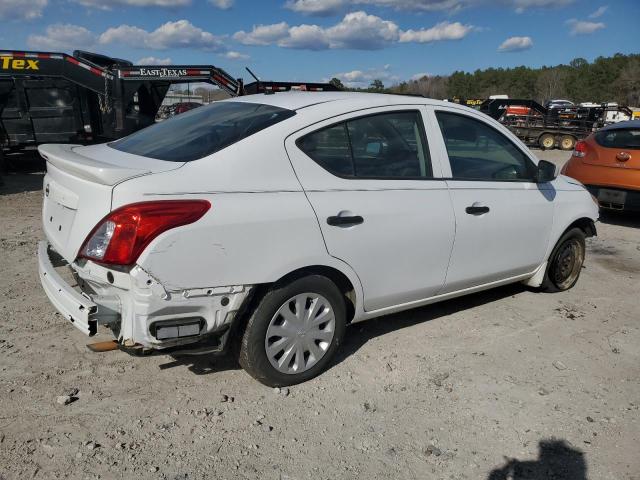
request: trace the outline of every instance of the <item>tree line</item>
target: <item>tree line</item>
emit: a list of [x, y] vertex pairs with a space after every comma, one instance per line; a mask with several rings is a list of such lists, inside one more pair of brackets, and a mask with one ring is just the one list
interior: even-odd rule
[[[505, 94], [512, 98], [533, 99], [541, 103], [551, 99], [563, 98], [577, 102], [616, 102], [623, 105], [640, 106], [640, 54], [625, 55], [618, 53], [610, 57], [598, 57], [591, 63], [583, 58], [576, 58], [567, 65], [545, 66], [538, 68], [531, 68], [523, 66], [512, 68], [491, 68], [470, 72], [456, 71], [449, 75], [426, 76], [415, 80], [408, 81], [386, 88], [380, 79], [373, 80], [368, 88], [360, 90], [375, 92], [418, 94], [433, 98], [483, 99], [495, 94]], [[336, 85], [343, 86], [339, 79], [335, 78], [330, 81]]]

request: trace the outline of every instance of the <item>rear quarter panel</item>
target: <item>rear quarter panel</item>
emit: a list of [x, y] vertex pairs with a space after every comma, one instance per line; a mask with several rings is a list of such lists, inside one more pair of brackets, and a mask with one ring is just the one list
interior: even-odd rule
[[273, 282], [294, 270], [313, 265], [322, 265], [336, 268], [344, 273], [356, 287], [356, 296], [361, 296], [358, 279], [354, 272], [345, 264], [328, 255], [316, 217], [295, 175], [284, 148], [284, 139], [287, 128], [266, 130], [206, 158], [188, 163], [179, 170], [136, 178], [120, 184], [114, 189], [113, 208], [135, 202], [168, 199], [206, 199], [212, 204], [211, 209], [196, 223], [171, 230], [159, 236], [144, 251], [137, 263], [170, 290], [218, 286], [247, 285]]

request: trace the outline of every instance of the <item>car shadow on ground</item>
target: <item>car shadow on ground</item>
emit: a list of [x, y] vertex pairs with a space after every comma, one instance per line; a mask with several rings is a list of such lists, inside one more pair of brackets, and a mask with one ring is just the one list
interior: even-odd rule
[[599, 221], [602, 223], [612, 225], [627, 227], [640, 228], [640, 213], [621, 212], [609, 211], [602, 211], [601, 209]]
[[181, 354], [171, 355], [174, 360], [160, 365], [159, 368], [163, 370], [181, 366], [185, 367], [191, 372], [197, 375], [203, 375], [231, 370], [240, 370], [241, 368], [235, 356], [230, 352], [225, 355], [207, 354], [195, 355]]
[[[355, 353], [371, 339], [421, 323], [449, 315], [495, 301], [527, 291], [527, 287], [521, 284], [511, 284], [439, 303], [365, 321], [350, 325], [347, 329], [345, 340], [329, 368], [333, 367]], [[161, 370], [177, 367], [185, 367], [195, 375], [202, 375], [230, 370], [236, 370], [241, 368], [231, 350], [228, 354], [222, 356], [214, 354], [188, 355], [181, 354], [171, 355], [173, 360], [159, 366]]]
[[555, 439], [548, 439], [539, 441], [539, 454], [536, 460], [521, 461], [516, 459], [505, 458], [505, 463], [491, 472], [486, 480], [587, 480], [587, 467], [583, 452], [571, 447], [567, 441]]
[[45, 161], [35, 152], [25, 152], [27, 153], [9, 154], [5, 154], [4, 161], [5, 161], [4, 170], [0, 166], [0, 195], [8, 195], [32, 191], [37, 191], [42, 189], [45, 166]]
[[421, 323], [450, 315], [527, 291], [528, 287], [518, 283], [504, 286], [456, 298], [434, 304], [360, 322], [349, 325], [343, 345], [339, 350], [333, 365], [340, 363], [350, 356], [356, 353], [361, 347], [374, 338]]

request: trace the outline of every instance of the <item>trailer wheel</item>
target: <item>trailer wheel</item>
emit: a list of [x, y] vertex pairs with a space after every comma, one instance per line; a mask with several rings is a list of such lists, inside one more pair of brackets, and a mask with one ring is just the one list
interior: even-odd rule
[[570, 135], [563, 135], [561, 138], [560, 145], [561, 149], [566, 151], [573, 150], [575, 146], [576, 142], [576, 138]]
[[546, 133], [541, 135], [538, 139], [538, 143], [541, 148], [546, 150], [547, 149], [553, 149], [555, 146], [555, 138], [552, 134], [548, 133]]

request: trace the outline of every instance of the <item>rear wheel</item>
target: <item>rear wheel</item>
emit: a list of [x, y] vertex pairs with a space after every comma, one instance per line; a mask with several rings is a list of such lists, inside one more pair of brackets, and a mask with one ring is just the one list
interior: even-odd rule
[[576, 142], [576, 138], [570, 135], [565, 135], [561, 137], [560, 145], [561, 149], [566, 151], [573, 150], [575, 146]]
[[585, 234], [580, 228], [573, 228], [565, 233], [560, 239], [554, 248], [549, 259], [545, 276], [542, 286], [543, 290], [550, 292], [564, 291], [573, 287], [578, 279], [584, 262], [585, 254]]
[[346, 326], [346, 310], [345, 299], [335, 284], [326, 277], [318, 275], [310, 275], [273, 288], [262, 298], [248, 320], [241, 342], [239, 360], [242, 367], [252, 376], [264, 384], [270, 386], [283, 386], [296, 384], [309, 380], [325, 370], [342, 341]]
[[539, 137], [538, 142], [539, 146], [543, 149], [553, 149], [555, 145], [555, 138], [552, 134], [546, 133]]

